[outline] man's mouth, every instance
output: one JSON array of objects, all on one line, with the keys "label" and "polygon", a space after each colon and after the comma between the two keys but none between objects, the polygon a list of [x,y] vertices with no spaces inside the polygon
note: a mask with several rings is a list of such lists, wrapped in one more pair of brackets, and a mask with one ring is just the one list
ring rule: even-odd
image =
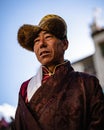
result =
[{"label": "man's mouth", "polygon": [[48,51],[42,51],[40,54],[40,56],[46,56],[50,54],[50,52]]}]

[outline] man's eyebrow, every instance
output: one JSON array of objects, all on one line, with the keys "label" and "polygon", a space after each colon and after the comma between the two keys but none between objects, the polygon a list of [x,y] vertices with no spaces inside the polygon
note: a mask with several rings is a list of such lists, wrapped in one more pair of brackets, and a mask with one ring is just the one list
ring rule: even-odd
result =
[{"label": "man's eyebrow", "polygon": [[[43,34],[51,34],[52,36],[52,34],[46,31],[44,31]],[[35,39],[39,37],[40,35],[39,33]]]},{"label": "man's eyebrow", "polygon": [[52,34],[50,32],[46,31],[44,31],[43,34]]}]

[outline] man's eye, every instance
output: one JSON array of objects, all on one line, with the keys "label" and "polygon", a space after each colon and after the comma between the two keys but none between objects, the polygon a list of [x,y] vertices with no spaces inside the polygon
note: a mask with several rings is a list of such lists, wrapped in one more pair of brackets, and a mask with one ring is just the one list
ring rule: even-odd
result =
[{"label": "man's eye", "polygon": [[45,39],[48,39],[52,38],[52,35],[49,35],[45,36]]},{"label": "man's eye", "polygon": [[33,43],[37,43],[41,40],[37,39],[33,41],[35,42]]}]

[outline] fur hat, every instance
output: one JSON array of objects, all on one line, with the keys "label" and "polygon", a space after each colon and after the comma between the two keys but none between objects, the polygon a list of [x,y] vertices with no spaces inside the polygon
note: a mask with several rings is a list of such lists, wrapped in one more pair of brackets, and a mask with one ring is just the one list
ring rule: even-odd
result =
[{"label": "fur hat", "polygon": [[34,40],[42,30],[46,31],[56,36],[57,38],[62,39],[67,38],[67,26],[65,21],[64,20],[64,19],[57,15],[52,14],[48,14],[50,15],[47,15],[43,17],[38,25],[33,25],[25,24],[19,28],[18,33],[18,41],[20,45],[24,48],[28,50],[33,51],[34,41]]}]

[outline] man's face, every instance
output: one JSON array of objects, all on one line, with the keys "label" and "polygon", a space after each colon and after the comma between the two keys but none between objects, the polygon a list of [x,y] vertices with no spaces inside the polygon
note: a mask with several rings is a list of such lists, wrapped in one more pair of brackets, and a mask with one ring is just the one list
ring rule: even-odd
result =
[{"label": "man's face", "polygon": [[51,64],[51,66],[56,64],[61,63],[64,61],[64,52],[67,48],[68,44],[67,40],[61,40],[57,38],[53,35],[49,33],[48,33],[45,31],[41,31],[36,39],[34,39],[34,48],[33,48],[37,58],[42,65],[50,66]]}]

